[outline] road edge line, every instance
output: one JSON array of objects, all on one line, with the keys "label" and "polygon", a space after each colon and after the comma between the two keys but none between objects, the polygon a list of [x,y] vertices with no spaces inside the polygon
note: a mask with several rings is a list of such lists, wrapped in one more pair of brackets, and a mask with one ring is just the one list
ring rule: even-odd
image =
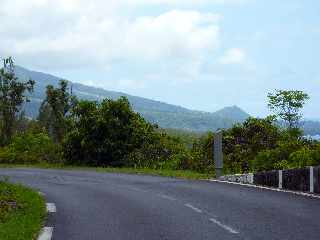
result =
[{"label": "road edge line", "polygon": [[196,207],[189,203],[185,203],[187,204],[184,204],[184,206],[189,208],[198,213],[202,213],[204,212],[200,209]]},{"label": "road edge line", "polygon": [[235,230],[231,227],[222,223],[216,219],[214,218],[210,218],[209,220],[220,227],[232,234],[239,234],[239,232]]}]

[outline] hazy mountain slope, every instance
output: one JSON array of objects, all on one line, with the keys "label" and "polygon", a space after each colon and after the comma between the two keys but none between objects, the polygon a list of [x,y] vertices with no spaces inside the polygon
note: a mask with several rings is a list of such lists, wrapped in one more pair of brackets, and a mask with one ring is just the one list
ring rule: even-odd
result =
[{"label": "hazy mountain slope", "polygon": [[[72,83],[73,91],[79,98],[91,100],[101,100],[105,98],[117,99],[121,96],[126,96],[132,105],[134,110],[138,112],[149,121],[158,124],[161,128],[182,129],[196,131],[201,131],[214,130],[220,128],[226,128],[231,127],[234,123],[243,121],[250,116],[237,106],[226,107],[213,113],[190,110],[186,108],[140,97],[134,96],[119,92],[105,90],[101,88],[92,87],[76,83]],[[50,84],[56,86],[58,85],[60,78],[52,75],[28,70],[18,66],[16,68],[16,74],[20,79],[25,80],[30,78],[36,81],[35,90],[31,97],[31,102],[26,104],[25,109],[27,115],[36,119],[39,107],[45,96],[45,90],[47,85]],[[305,134],[315,135],[320,133],[320,121],[304,121],[302,125],[305,131]]]},{"label": "hazy mountain slope", "polygon": [[302,124],[302,128],[304,129],[304,133],[307,135],[320,135],[320,121],[313,121],[307,120],[309,121],[303,121]]},{"label": "hazy mountain slope", "polygon": [[[200,131],[212,130],[220,128],[227,128],[236,122],[241,122],[250,116],[239,108],[235,106],[222,109],[214,113],[210,113],[190,110],[182,107],[148,99],[129,95],[124,93],[104,90],[104,89],[92,87],[76,83],[73,83],[73,93],[80,98],[91,100],[100,100],[107,98],[117,99],[121,96],[126,96],[132,105],[134,110],[140,113],[148,120],[164,128],[173,128]],[[45,89],[48,84],[56,86],[58,85],[60,78],[47,74],[28,70],[18,66],[16,68],[16,73],[19,78],[25,80],[30,78],[36,81],[35,90],[31,97],[31,102],[26,104],[25,109],[27,115],[34,118],[37,117],[39,107],[45,95]]]}]

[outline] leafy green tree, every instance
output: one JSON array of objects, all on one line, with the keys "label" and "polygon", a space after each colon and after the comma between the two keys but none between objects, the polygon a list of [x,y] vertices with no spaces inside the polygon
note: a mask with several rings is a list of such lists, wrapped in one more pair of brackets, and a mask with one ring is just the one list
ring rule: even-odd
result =
[{"label": "leafy green tree", "polygon": [[164,133],[160,133],[156,131],[152,131],[148,136],[148,141],[144,141],[142,145],[131,152],[126,158],[126,165],[131,167],[138,168],[162,169],[181,170],[186,169],[190,169],[189,160],[189,156],[188,152],[182,142],[178,138],[170,136]]},{"label": "leafy green tree", "polygon": [[68,82],[64,80],[61,80],[58,88],[54,88],[51,84],[47,86],[46,95],[46,99],[43,101],[39,110],[39,114],[38,119],[44,128],[45,127],[54,140],[56,142],[61,143],[69,125],[68,115],[71,109],[76,105],[77,99],[72,95],[72,91],[69,93]]},{"label": "leafy green tree", "polygon": [[107,99],[100,103],[89,101],[80,101],[72,111],[73,122],[74,122],[72,129],[67,135],[63,145],[65,158],[69,164],[77,164],[99,166],[121,166],[125,165],[125,157],[134,150],[142,146],[145,142],[149,141],[153,131],[152,125],[148,123],[138,114],[133,111],[127,99],[123,97],[115,101]]},{"label": "leafy green tree", "polygon": [[303,107],[305,103],[309,98],[308,94],[307,94],[302,91],[296,91],[276,90],[276,92],[274,93],[269,93],[268,95],[269,101],[268,105],[270,109],[274,111],[280,119],[284,120],[288,125],[289,129],[292,129],[297,128],[297,125],[302,116],[300,112]]},{"label": "leafy green tree", "polygon": [[202,136],[194,142],[191,151],[191,160],[189,168],[196,171],[201,172],[212,173],[214,170],[213,146],[214,139],[214,135],[212,132],[208,132],[206,135]]},{"label": "leafy green tree", "polygon": [[[231,129],[223,130],[223,140],[224,164],[226,173],[236,173],[245,172],[256,167],[253,161],[256,158],[257,154],[263,151],[276,148],[281,137],[281,131],[277,125],[274,117],[271,116],[264,119],[254,118],[248,118],[244,123],[234,125]],[[207,171],[214,167],[212,147],[213,145],[213,134],[209,133],[208,135],[200,138],[194,142],[193,147],[191,151],[193,166],[197,166],[197,171]],[[261,156],[258,160],[262,159]]]},{"label": "leafy green tree", "polygon": [[3,60],[3,66],[0,70],[0,137],[1,135],[0,144],[3,145],[8,144],[14,134],[15,130],[15,125],[19,116],[23,103],[27,102],[28,100],[26,93],[32,93],[35,82],[31,80],[24,82],[19,81],[15,74],[14,69],[14,63],[11,57]]},{"label": "leafy green tree", "polygon": [[247,119],[244,123],[235,125],[235,126],[228,130],[225,130],[223,134],[224,136],[223,143],[224,141],[224,150],[226,166],[232,172],[240,172],[247,171],[250,166],[250,161],[260,152],[267,149],[272,149],[276,147],[277,143],[280,138],[280,131],[275,122],[275,118],[271,116],[264,119],[252,118]]}]

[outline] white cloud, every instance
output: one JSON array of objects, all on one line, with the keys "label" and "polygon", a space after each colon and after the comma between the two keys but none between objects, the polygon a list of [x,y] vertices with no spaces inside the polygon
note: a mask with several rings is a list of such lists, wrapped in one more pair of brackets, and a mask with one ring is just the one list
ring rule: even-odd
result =
[{"label": "white cloud", "polygon": [[219,40],[219,28],[217,24],[218,16],[213,14],[204,14],[194,11],[180,11],[174,10],[155,17],[142,17],[137,19],[132,23],[127,26],[124,45],[130,55],[141,58],[141,57],[150,60],[158,59],[164,57],[190,57],[197,56],[205,51],[217,47]]},{"label": "white cloud", "polygon": [[244,50],[239,48],[234,48],[227,50],[224,56],[223,56],[219,59],[219,63],[227,65],[228,64],[241,64],[245,62],[246,60],[246,54]]},{"label": "white cloud", "polygon": [[156,4],[175,5],[182,5],[186,6],[187,5],[191,5],[196,6],[194,5],[211,4],[239,4],[247,2],[251,0],[123,0],[125,1],[132,4]]},{"label": "white cloud", "polygon": [[[106,1],[100,0],[93,1],[77,0],[58,0],[54,1],[46,0],[3,0],[2,6],[0,10],[0,54],[15,56],[22,64],[28,60],[32,59],[33,64],[51,68],[83,67],[87,64],[105,66],[113,62],[126,61],[164,61],[178,59],[187,59],[188,63],[193,61],[197,62],[207,53],[215,50],[219,43],[219,15],[188,10],[170,10],[154,16],[147,16],[123,15],[125,8],[130,13],[131,4],[144,2],[144,0],[110,0]],[[169,4],[170,1],[152,0],[153,3]],[[192,4],[196,1],[187,1]],[[181,1],[175,0],[176,4]]]}]

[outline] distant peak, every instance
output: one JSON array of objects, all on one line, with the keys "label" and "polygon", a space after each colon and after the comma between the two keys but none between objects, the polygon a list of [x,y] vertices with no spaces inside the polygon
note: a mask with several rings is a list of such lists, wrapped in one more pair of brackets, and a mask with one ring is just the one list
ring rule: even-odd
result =
[{"label": "distant peak", "polygon": [[215,114],[231,119],[235,119],[239,121],[243,121],[250,117],[250,115],[242,109],[239,107],[235,105],[231,106],[229,106],[225,107],[220,110],[216,111]]},{"label": "distant peak", "polygon": [[222,108],[223,109],[216,111],[218,112],[227,110],[231,110],[236,111],[234,110],[238,111],[245,112],[245,111],[236,105],[231,105],[233,106],[229,106]]}]

